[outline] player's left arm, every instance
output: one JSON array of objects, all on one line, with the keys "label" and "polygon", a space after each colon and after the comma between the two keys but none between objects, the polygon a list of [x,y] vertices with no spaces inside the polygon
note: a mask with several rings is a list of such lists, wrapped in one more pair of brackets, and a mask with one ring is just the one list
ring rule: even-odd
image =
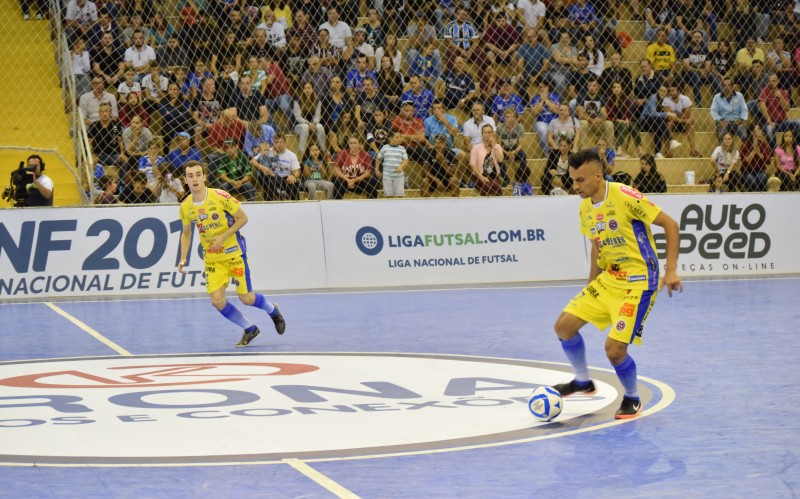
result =
[{"label": "player's left arm", "polygon": [[677,273],[677,261],[679,249],[679,227],[676,221],[668,215],[662,211],[656,217],[652,223],[663,228],[665,233],[666,243],[666,262],[665,273],[659,287],[659,291],[666,287],[671,298],[673,291],[677,291],[682,292],[683,288],[680,278]]},{"label": "player's left arm", "polygon": [[231,214],[235,222],[224,232],[209,241],[209,250],[221,250],[226,240],[238,232],[247,222],[248,218],[240,206],[237,211]]}]

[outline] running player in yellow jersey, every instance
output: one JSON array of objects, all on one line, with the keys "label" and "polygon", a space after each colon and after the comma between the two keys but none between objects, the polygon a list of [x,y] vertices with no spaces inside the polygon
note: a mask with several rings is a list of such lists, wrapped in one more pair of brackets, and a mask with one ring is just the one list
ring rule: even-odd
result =
[{"label": "running player in yellow jersey", "polygon": [[[677,272],[677,261],[679,245],[679,228],[677,223],[638,191],[624,184],[605,181],[601,159],[594,150],[582,150],[569,156],[569,172],[575,192],[583,199],[580,208],[581,232],[591,240],[591,266],[588,285],[570,301],[556,321],[554,328],[564,351],[575,372],[575,380],[554,386],[565,397],[574,393],[593,394],[596,390],[588,372],[584,341],[579,331],[588,321],[602,330],[611,326],[605,345],[607,357],[613,366],[625,392],[621,405],[615,415],[616,419],[634,418],[642,409],[638,394],[636,364],[627,352],[629,343],[640,344],[645,321],[659,291],[666,287],[670,297],[673,291],[682,291],[683,287]],[[663,227],[666,238],[666,271],[659,287],[659,264],[650,227],[651,223]]]},{"label": "running player in yellow jersey", "polygon": [[239,201],[223,190],[206,188],[204,166],[196,161],[189,161],[184,166],[184,178],[191,194],[180,204],[180,216],[183,226],[181,237],[181,257],[177,269],[183,273],[190,247],[192,224],[197,228],[203,250],[207,289],[213,306],[227,319],[243,328],[244,332],[236,347],[244,347],[260,334],[259,328],[251,322],[233,305],[226,300],[225,291],[232,277],[241,303],[263,309],[271,317],[278,335],[285,332],[285,322],[279,308],[260,294],[253,292],[244,238],[239,231],[249,220],[240,205]]}]

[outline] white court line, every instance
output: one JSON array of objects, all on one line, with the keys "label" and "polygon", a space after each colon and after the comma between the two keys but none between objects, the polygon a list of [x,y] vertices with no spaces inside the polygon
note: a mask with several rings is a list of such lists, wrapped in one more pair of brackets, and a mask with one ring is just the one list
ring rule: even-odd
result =
[{"label": "white court line", "polygon": [[[454,291],[502,291],[518,289],[528,290],[568,288],[582,288],[587,284],[585,279],[565,281],[558,284],[548,282],[541,284],[508,283],[474,287],[473,285],[456,285],[433,288],[420,287],[351,289],[345,290],[332,289],[312,290],[301,290],[295,291],[289,290],[274,292],[258,290],[267,297],[334,295],[384,294],[403,293],[432,293]],[[72,297],[57,297],[64,303],[104,303],[118,301],[137,301],[141,302],[171,300],[179,301],[192,300],[208,300],[208,295],[200,294],[188,296],[174,295],[153,296],[146,295],[110,295],[101,299],[97,298],[88,299]],[[732,281],[799,280],[800,276],[794,275],[763,275],[761,276],[744,276],[700,277],[684,276],[683,284],[701,284]],[[26,299],[5,303],[0,303],[0,306],[11,306],[19,304],[49,303]],[[226,296],[235,297],[235,293],[231,292]]]},{"label": "white court line", "polygon": [[359,497],[355,494],[302,461],[297,459],[285,459],[284,462],[338,497],[344,499],[355,499]]},{"label": "white court line", "polygon": [[110,340],[81,321],[54,304],[49,302],[43,303],[60,315],[65,318],[96,339],[121,355],[126,356],[132,356],[132,354],[114,342]]}]

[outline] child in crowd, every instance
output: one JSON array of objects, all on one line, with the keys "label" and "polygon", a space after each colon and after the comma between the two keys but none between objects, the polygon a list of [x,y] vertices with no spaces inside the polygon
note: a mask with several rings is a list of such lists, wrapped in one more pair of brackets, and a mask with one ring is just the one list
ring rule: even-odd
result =
[{"label": "child in crowd", "polygon": [[317,200],[316,193],[318,189],[325,193],[324,199],[333,199],[333,194],[334,184],[328,179],[329,175],[329,171],[322,151],[316,143],[311,143],[307,149],[302,161],[303,178],[305,179],[304,186],[307,192],[309,200]]},{"label": "child in crowd", "polygon": [[403,170],[408,162],[408,156],[405,147],[401,146],[402,139],[396,132],[390,131],[388,137],[389,143],[383,146],[378,153],[376,160],[376,170],[382,174],[383,178],[384,197],[404,197],[404,185],[405,177]]},{"label": "child in crowd", "polygon": [[766,186],[766,192],[781,192],[781,180],[776,176],[772,176],[768,178]]},{"label": "child in crowd", "polygon": [[134,81],[135,73],[132,67],[125,69],[123,81],[118,84],[117,91],[118,97],[121,99],[128,96],[128,94],[133,93],[141,94],[142,90],[139,82]]},{"label": "child in crowd", "polygon": [[724,182],[724,176],[717,173],[711,180],[709,189],[708,193],[715,193],[719,194],[727,192],[727,189]]},{"label": "child in crowd", "polygon": [[118,202],[116,195],[118,184],[118,177],[113,174],[103,174],[97,181],[97,186],[101,191],[94,199],[94,204],[117,204]]},{"label": "child in crowd", "polygon": [[557,175],[553,177],[551,183],[552,188],[551,189],[549,195],[552,196],[565,195],[569,195],[563,188],[563,184],[562,177]]}]

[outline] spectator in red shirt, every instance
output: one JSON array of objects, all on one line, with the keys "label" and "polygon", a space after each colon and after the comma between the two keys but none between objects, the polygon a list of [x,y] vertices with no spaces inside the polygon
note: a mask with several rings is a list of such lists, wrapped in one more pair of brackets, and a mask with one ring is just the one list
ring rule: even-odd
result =
[{"label": "spectator in red shirt", "polygon": [[758,103],[765,126],[765,130],[768,142],[773,149],[776,147],[776,132],[782,132],[788,130],[794,131],[794,136],[800,136],[800,121],[788,119],[788,111],[790,108],[789,94],[787,90],[780,88],[779,77],[773,72],[768,78],[768,84],[761,91],[759,95]]},{"label": "spectator in red shirt", "polygon": [[505,12],[500,11],[497,15],[494,23],[489,25],[482,39],[486,52],[494,53],[498,62],[502,64],[506,64],[512,62],[515,57],[520,46],[520,36],[516,28],[509,23],[505,16]]},{"label": "spectator in red shirt", "polygon": [[292,94],[286,78],[279,64],[275,61],[270,56],[260,58],[260,67],[266,74],[266,78],[263,83],[261,88],[262,92],[267,98],[267,105],[270,111],[274,111],[278,107],[291,123],[293,112],[293,105]]},{"label": "spectator in red shirt", "polygon": [[235,108],[229,108],[222,112],[218,121],[207,128],[207,144],[211,151],[208,155],[207,159],[209,174],[209,184],[212,184],[216,179],[216,171],[219,160],[226,155],[225,139],[232,139],[240,149],[243,148],[244,139],[246,132],[246,126],[244,122],[237,117]]},{"label": "spectator in red shirt", "polygon": [[334,185],[334,199],[342,199],[347,191],[364,194],[372,200],[378,197],[378,176],[374,174],[372,159],[367,152],[363,150],[360,140],[354,135],[349,138],[349,147],[339,152],[336,158],[333,181]]},{"label": "spectator in red shirt", "polygon": [[745,192],[765,192],[767,179],[766,170],[773,157],[773,151],[768,142],[760,125],[754,122],[750,137],[743,143],[740,152],[742,161],[739,178],[737,180],[739,190]]},{"label": "spectator in red shirt", "polygon": [[409,159],[423,166],[426,170],[430,167],[431,151],[428,140],[425,136],[424,121],[420,118],[415,117],[415,109],[413,101],[403,101],[400,113],[392,122],[392,128],[400,137],[401,143],[406,149]]}]

